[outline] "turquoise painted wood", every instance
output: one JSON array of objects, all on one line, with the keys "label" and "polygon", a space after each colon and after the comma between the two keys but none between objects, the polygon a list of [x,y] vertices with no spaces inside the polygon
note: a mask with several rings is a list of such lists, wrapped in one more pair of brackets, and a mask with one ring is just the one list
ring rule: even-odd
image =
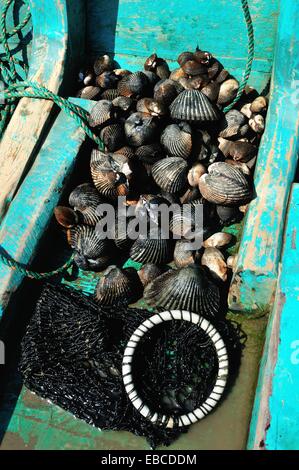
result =
[{"label": "turquoise painted wood", "polygon": [[285,235],[281,269],[274,305],[268,330],[267,339],[257,390],[251,425],[248,447],[252,449],[283,450],[299,450],[299,324],[298,320],[299,300],[299,184],[295,183],[292,188]]},{"label": "turquoise painted wood", "polygon": [[[298,56],[297,27],[299,8],[290,0],[284,0],[280,15],[278,32],[276,37],[276,22],[278,10],[278,1],[264,1],[250,0],[256,34],[257,53],[251,83],[261,91],[270,77],[272,65],[274,43],[276,38],[276,51],[270,107],[267,126],[259,156],[256,177],[257,199],[251,205],[247,218],[238,264],[231,292],[231,306],[240,309],[253,309],[268,306],[273,294],[278,271],[283,223],[289,190],[293,178],[296,161],[298,112],[290,92],[296,92]],[[93,56],[102,52],[114,53],[121,66],[136,69],[143,63],[146,56],[155,51],[173,61],[181,49],[193,49],[197,45],[211,50],[239,79],[245,66],[247,38],[239,0],[226,1],[218,0],[208,2],[201,0],[171,1],[161,8],[161,2],[141,0],[132,1],[122,0],[118,1],[88,0],[86,4],[87,26],[87,45],[78,41],[84,30],[84,15],[74,15],[75,7],[82,8],[81,2],[68,4],[68,23],[73,16],[77,43],[69,49],[70,63],[75,64],[79,55]],[[3,230],[3,247],[15,258],[25,263],[33,259],[38,249],[38,243],[50,220],[53,208],[57,203],[60,194],[54,188],[62,188],[63,176],[69,174],[83,139],[77,127],[64,114],[60,113],[35,162],[14,198],[3,222],[0,238]],[[1,265],[0,272],[0,299],[3,314],[10,299],[22,281],[22,277]],[[49,69],[53,63],[57,49],[49,46],[51,57]],[[56,35],[48,25],[48,37],[55,42]],[[66,138],[68,132],[73,137],[70,144]],[[276,324],[271,321],[268,336]],[[58,4],[63,9],[66,3],[62,0]],[[272,341],[277,346],[277,338],[272,335]],[[28,201],[28,210],[23,198]]]},{"label": "turquoise painted wood", "polygon": [[[73,167],[80,147],[85,138],[85,134],[72,118],[61,112],[56,120],[27,177],[21,186],[1,226],[0,233],[0,249],[5,251],[20,262],[26,265],[30,263],[38,247],[38,244],[52,217],[54,208],[58,203],[65,182]],[[23,280],[22,275],[1,263],[0,268],[0,319],[10,298]],[[93,102],[80,100],[80,105],[89,111],[92,106]]]},{"label": "turquoise painted wood", "polygon": [[[21,61],[27,66],[29,66],[31,54],[32,38],[32,21],[30,19],[27,25],[18,33],[7,40],[14,57]],[[21,0],[18,0],[8,8],[7,19],[6,25],[8,32],[14,29],[26,16],[28,5]],[[26,74],[24,70],[21,66],[17,65],[16,68],[17,72],[22,79],[26,78]],[[3,56],[4,50],[2,44],[0,44],[0,60]],[[0,8],[6,1],[4,0],[0,0]],[[2,80],[2,72],[0,69],[0,80]]]},{"label": "turquoise painted wood", "polygon": [[273,302],[278,273],[278,267],[281,254],[283,231],[289,194],[296,170],[299,141],[299,32],[298,28],[299,16],[299,4],[291,0],[283,0],[279,19],[269,109],[267,119],[267,124],[259,152],[255,174],[255,182],[256,198],[250,203],[242,238],[237,265],[232,282],[229,298],[229,304],[232,309],[249,311],[269,309]]},{"label": "turquoise painted wood", "polygon": [[[115,59],[124,67],[135,69],[142,67],[146,57],[155,51],[168,60],[173,68],[177,67],[176,60],[178,53],[184,50],[194,50],[196,46],[210,51],[240,79],[245,68],[247,53],[247,34],[240,0],[169,0],[165,3],[158,0],[111,0],[107,2],[100,0],[87,0],[87,53],[94,57],[99,54],[108,52],[115,54]],[[268,81],[272,65],[279,0],[248,0],[251,10],[254,23],[256,39],[256,57],[253,65],[252,84],[262,90]]]},{"label": "turquoise painted wood", "polygon": [[[84,0],[73,1],[69,0],[28,0],[32,17],[32,23],[34,31],[31,54],[29,62],[30,66],[28,74],[28,79],[34,82],[39,82],[55,93],[61,90],[64,78],[67,82],[68,74],[65,74],[65,68],[74,73],[74,68],[81,59],[82,50],[78,47],[79,43],[84,46],[85,27],[77,27],[77,16],[84,25]],[[37,154],[44,135],[47,131],[53,117],[53,102],[44,100],[34,100],[22,97],[0,143],[0,220],[3,218],[21,182]],[[71,52],[73,60],[67,62]],[[71,29],[69,23],[73,24]]]}]

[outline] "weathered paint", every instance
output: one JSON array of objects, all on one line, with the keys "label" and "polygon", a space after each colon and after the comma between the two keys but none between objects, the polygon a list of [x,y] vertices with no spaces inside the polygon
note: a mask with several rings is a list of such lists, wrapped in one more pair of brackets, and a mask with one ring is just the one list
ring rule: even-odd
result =
[{"label": "weathered paint", "polygon": [[[75,161],[79,149],[85,137],[83,130],[79,128],[75,121],[64,113],[60,113],[54,124],[29,173],[12,202],[10,209],[2,223],[0,231],[0,247],[12,257],[25,265],[29,264],[35,254],[38,244],[52,217],[54,208],[58,203],[66,178],[70,173]],[[11,296],[16,291],[24,276],[0,262],[0,319]],[[93,104],[91,101],[80,100],[80,105],[89,110]]]},{"label": "weathered paint", "polygon": [[[42,137],[50,118],[53,102],[46,100],[35,100],[27,98],[22,98],[19,103],[0,144],[0,164],[1,168],[0,181],[0,220],[3,218],[28,167],[32,162],[38,150],[38,146],[41,142]],[[41,83],[52,91],[57,92],[61,85],[68,48],[68,12],[67,8],[71,2],[67,0],[43,0],[38,2],[30,0],[29,4],[31,9],[34,32],[28,79]],[[78,6],[82,5],[80,0],[72,10],[79,11]],[[81,19],[84,25],[84,18]],[[80,32],[78,36],[82,37]]]},{"label": "weathered paint", "polygon": [[259,377],[249,436],[248,448],[253,449],[284,450],[299,450],[299,444],[299,349],[299,326],[298,319],[299,297],[299,234],[298,230],[299,210],[299,184],[294,184],[291,193],[280,273],[274,306],[267,332],[267,337]]},{"label": "weathered paint", "polygon": [[[122,66],[136,69],[153,50],[173,60],[183,48],[193,48],[197,43],[197,25],[200,32],[205,31],[202,47],[212,50],[222,61],[240,77],[245,65],[246,55],[246,34],[239,0],[217,2],[217,9],[214,2],[193,1],[185,2],[168,2],[167,10],[161,10],[161,3],[140,0],[133,2],[122,0],[109,2],[109,12],[115,11],[116,18],[112,18],[103,8],[106,2],[89,0],[88,7],[89,45],[95,53],[111,51],[116,53],[116,58]],[[241,433],[236,423],[242,421],[242,442],[244,442],[251,405],[251,401],[247,401],[246,414],[244,408],[244,395],[248,399],[248,385],[252,397],[259,354],[259,350],[254,356],[254,369],[243,366],[243,373],[248,379],[244,388],[234,388],[224,405],[230,403],[223,421],[220,409],[201,424],[200,432],[204,432],[207,438],[202,448],[219,448],[221,441],[215,442],[216,430],[220,422],[230,422],[230,433],[221,434],[221,438],[227,448],[241,448],[245,444],[233,444],[237,440],[230,439],[234,432]],[[62,425],[63,432],[58,434],[56,426],[53,429],[51,419],[57,408],[49,406],[47,414],[50,418],[37,427],[38,418],[28,421],[26,415],[29,411],[29,400],[23,402],[22,394],[8,431],[22,435],[22,439],[25,444],[37,448],[73,448],[84,447],[86,441],[81,440],[82,433],[76,442],[74,436],[79,422],[71,419],[72,432],[64,440],[63,435],[66,424]],[[255,1],[250,2],[255,12],[253,18],[255,22],[258,54],[255,61],[253,74],[250,81],[261,90],[269,76],[271,67],[273,43],[276,22],[277,2]],[[262,173],[268,171],[263,164],[273,141],[285,148],[285,141],[290,142],[291,123],[283,141],[282,133],[279,139],[275,133],[276,111],[282,120],[282,111],[279,107],[282,101],[278,85],[284,90],[282,73],[277,70],[282,60],[281,56],[288,61],[286,67],[289,71],[294,64],[293,51],[289,56],[285,53],[290,50],[291,34],[283,36],[280,32],[279,41],[284,36],[284,43],[277,47],[275,82],[273,90],[275,102],[271,109],[262,149],[263,157],[259,156]],[[90,443],[90,448],[123,448],[125,440],[120,444],[114,433],[101,433],[99,439]],[[192,436],[197,440],[199,431],[194,427],[191,432],[176,444],[177,448],[191,448]],[[271,282],[270,273],[261,273],[259,280],[264,287],[265,282]],[[232,396],[235,401],[240,400],[238,413],[232,412],[234,402],[229,400]],[[109,31],[104,35],[101,20],[110,23]],[[33,243],[32,248],[28,247],[28,259],[32,258],[37,247]],[[139,40],[131,47],[130,40],[134,41],[134,27],[139,34]],[[45,227],[36,223],[37,237],[43,233]],[[62,423],[68,422],[69,416],[59,410]],[[249,271],[248,275],[253,277],[249,282],[255,284],[256,276],[254,271]],[[225,49],[228,38],[233,40],[228,54]],[[59,132],[65,146],[65,130],[63,126]],[[128,33],[125,27],[118,27],[123,24],[129,24],[133,30]],[[264,263],[265,258],[256,256],[255,263]],[[226,31],[232,31],[232,25],[236,26],[236,33],[229,35]],[[285,82],[287,87],[295,83],[294,78]],[[19,280],[11,282],[13,290],[19,284]],[[32,169],[22,185],[21,190],[33,171]],[[53,177],[52,167],[49,167],[49,178]],[[241,18],[235,21],[237,8]],[[184,45],[176,39],[185,37]],[[163,31],[167,31],[168,39],[163,38]],[[136,448],[136,437],[130,447]],[[44,405],[38,405],[38,415]],[[109,438],[105,441],[107,435],[112,436],[113,444]],[[160,26],[156,30],[154,25],[158,22]],[[109,49],[105,44],[109,39],[110,43]],[[252,341],[258,332],[254,330]],[[77,29],[80,35],[80,20]],[[176,25],[177,29],[171,29],[172,24]],[[86,287],[91,288],[86,278]],[[210,425],[214,418],[215,427]],[[77,284],[82,288],[82,282]],[[149,25],[147,18],[151,18]],[[48,152],[53,150],[49,147]]]},{"label": "weathered paint", "polygon": [[[197,45],[201,48],[210,51],[240,79],[245,68],[247,56],[247,34],[240,0],[186,0],[168,0],[167,2],[142,0],[133,1],[129,0],[111,0],[107,2],[99,0],[88,0],[87,44],[92,56],[107,52],[115,54],[115,58],[122,67],[136,69],[143,65],[145,58],[154,52],[171,61],[171,68],[177,67],[176,60],[179,53],[184,50],[194,50]],[[278,0],[249,0],[255,30],[256,40],[256,51],[251,80],[252,84],[262,90],[267,83],[272,65],[278,7]]]},{"label": "weathered paint", "polygon": [[[6,433],[0,446],[1,450],[15,449],[58,450],[124,450],[149,449],[145,439],[126,432],[101,431],[74,417],[60,408],[47,402],[30,393],[24,386],[15,405],[16,398],[8,394],[7,399],[0,411],[0,436],[6,429]],[[217,410],[206,417],[203,421],[192,426],[187,434],[183,435],[167,449],[172,450],[213,450],[220,449],[233,450],[244,449],[246,445],[249,423],[256,382],[266,323],[266,317],[253,320],[239,315],[232,315],[231,319],[240,322],[243,330],[248,337],[245,350],[242,359],[240,371],[230,392]],[[12,407],[13,413],[7,429],[5,427],[5,414],[10,412]]]},{"label": "weathered paint", "polygon": [[[17,34],[13,36],[8,39],[8,43],[11,51],[12,51],[14,58],[18,59],[28,66],[29,64],[29,58],[31,53],[32,31],[32,23],[29,19],[29,23]],[[19,0],[10,5],[8,10],[6,19],[6,23],[7,31],[11,31],[18,24],[23,20],[27,12],[27,5],[20,0]],[[16,70],[20,77],[24,79],[26,75],[22,67],[16,64]],[[4,49],[1,42],[0,45],[0,56],[2,59],[2,56]],[[7,2],[4,0],[0,0],[0,6]],[[0,69],[0,80],[2,80],[2,72]]]},{"label": "weathered paint", "polygon": [[250,204],[245,223],[238,260],[229,295],[229,304],[232,309],[250,311],[268,308],[273,303],[276,283],[278,274],[278,265],[281,254],[282,238],[289,192],[294,178],[297,162],[299,135],[299,101],[298,97],[299,71],[299,36],[298,31],[299,11],[298,4],[290,0],[285,0],[281,9],[279,20],[270,105],[267,117],[267,124],[259,152],[255,174],[255,185],[256,197]]}]

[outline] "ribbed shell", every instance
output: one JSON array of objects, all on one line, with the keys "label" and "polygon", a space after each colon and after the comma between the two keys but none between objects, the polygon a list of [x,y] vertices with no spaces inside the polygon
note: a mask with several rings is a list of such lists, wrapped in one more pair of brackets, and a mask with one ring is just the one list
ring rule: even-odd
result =
[{"label": "ribbed shell", "polygon": [[154,143],[152,144],[144,145],[137,148],[135,154],[139,161],[141,161],[143,164],[152,166],[155,163],[165,157],[164,151],[162,147],[159,143]]},{"label": "ribbed shell", "polygon": [[123,224],[118,224],[117,219],[115,224],[114,231],[114,242],[117,247],[121,250],[126,250],[130,248],[133,243],[133,239],[129,237],[128,232],[128,227],[127,223],[125,227],[124,228]]},{"label": "ribbed shell", "polygon": [[203,221],[203,206],[198,205],[184,204],[179,211],[174,211],[174,212],[170,221],[170,229],[175,236],[188,238],[188,239],[196,237],[198,240],[206,238],[208,232],[208,228],[202,225],[205,219]]},{"label": "ribbed shell", "polygon": [[[102,269],[106,267],[111,261],[111,242],[106,239],[101,239],[97,233],[96,229],[92,227],[84,225],[79,225],[68,230],[68,241],[70,245],[75,251],[86,259],[89,264],[89,268],[91,269],[96,265],[96,270]],[[95,265],[90,260],[96,261],[97,264]]]},{"label": "ribbed shell", "polygon": [[96,103],[96,104],[91,110],[89,118],[89,125],[92,127],[98,126],[102,126],[103,124],[107,123],[113,118],[114,112],[114,108],[111,102],[107,100],[101,100]]},{"label": "ribbed shell", "polygon": [[218,162],[209,166],[208,173],[202,176],[199,181],[199,188],[203,197],[209,201],[214,203],[228,206],[233,205],[241,205],[249,202],[252,196],[252,191],[248,182],[242,171],[232,165],[222,162]]},{"label": "ribbed shell", "polygon": [[189,249],[190,241],[186,240],[177,240],[174,251],[174,261],[175,265],[179,268],[188,266],[194,263],[197,252],[193,250]]},{"label": "ribbed shell", "polygon": [[142,163],[146,170],[148,174],[151,174],[151,169],[154,163],[155,163],[165,157],[164,151],[162,147],[159,143],[155,143],[146,145],[137,148],[135,154],[137,159]]},{"label": "ribbed shell", "polygon": [[95,226],[101,219],[101,217],[97,212],[97,206],[90,206],[86,208],[79,211],[82,217],[83,223],[91,226]]},{"label": "ribbed shell", "polygon": [[117,88],[120,94],[120,95],[130,97],[135,97],[144,95],[149,84],[147,76],[142,72],[136,72],[122,78],[118,84]]},{"label": "ribbed shell", "polygon": [[187,178],[186,180],[188,168],[186,161],[182,158],[176,157],[168,157],[170,158],[165,158],[155,163],[152,168],[152,175],[154,180],[160,188],[164,191],[171,193],[176,193],[182,190],[186,186]]},{"label": "ribbed shell", "polygon": [[216,316],[219,311],[220,303],[220,295],[218,287],[208,279],[204,269],[198,266],[190,265],[190,266],[174,270],[168,271],[160,276],[149,284],[144,291],[144,299],[150,306],[168,309],[180,309],[201,314],[207,318],[212,318]]},{"label": "ribbed shell", "polygon": [[107,305],[128,304],[138,299],[142,293],[142,286],[136,271],[130,268],[125,269],[121,269],[115,266],[109,266],[97,284],[95,296],[97,302],[101,305]]},{"label": "ribbed shell", "polygon": [[217,121],[219,118],[219,114],[216,108],[209,100],[204,94],[197,90],[185,90],[181,93],[180,93],[170,106],[171,117],[175,119],[192,122],[196,122]]},{"label": "ribbed shell", "polygon": [[96,188],[92,185],[88,183],[83,183],[75,188],[69,195],[69,204],[74,208],[81,211],[91,206],[97,207],[103,200]]},{"label": "ribbed shell", "polygon": [[135,153],[133,148],[129,146],[124,146],[114,152],[117,154],[122,155],[129,159],[133,159],[135,155]]},{"label": "ribbed shell", "polygon": [[113,152],[123,146],[125,142],[125,137],[123,125],[119,123],[115,123],[117,124],[112,124],[107,126],[102,129],[101,128],[100,136],[109,152]]},{"label": "ribbed shell", "polygon": [[130,251],[130,258],[137,262],[142,263],[164,264],[171,261],[173,252],[173,246],[171,241],[167,239],[157,238],[148,238],[144,239],[139,237],[133,244]]},{"label": "ribbed shell", "polygon": [[182,125],[172,124],[166,127],[161,136],[161,142],[166,152],[169,156],[176,157],[180,157],[186,159],[190,156],[192,149],[192,134],[191,127],[186,123],[180,124]]},{"label": "ribbed shell", "polygon": [[94,183],[100,194],[110,199],[115,199],[119,196],[124,196],[128,194],[127,178],[123,172],[126,170],[127,164],[127,159],[122,155],[113,154],[113,156],[105,154],[97,150],[93,150],[92,152],[90,165],[92,178]]},{"label": "ribbed shell", "polygon": [[120,96],[120,95],[117,89],[108,89],[104,91],[103,92],[101,95],[101,99],[104,100],[112,101],[116,98]]},{"label": "ribbed shell", "polygon": [[131,115],[125,122],[124,128],[128,144],[137,147],[151,143],[156,139],[159,128],[156,121],[153,117],[143,113],[136,112]]},{"label": "ribbed shell", "polygon": [[100,95],[102,90],[99,87],[95,86],[86,86],[80,90],[77,94],[77,97],[84,99],[94,100],[98,99]]}]

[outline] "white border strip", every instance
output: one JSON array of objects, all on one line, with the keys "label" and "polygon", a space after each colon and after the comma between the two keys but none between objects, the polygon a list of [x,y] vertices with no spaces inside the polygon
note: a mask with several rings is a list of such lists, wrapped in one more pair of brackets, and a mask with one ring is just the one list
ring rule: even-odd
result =
[{"label": "white border strip", "polygon": [[128,342],[124,353],[122,369],[123,381],[125,388],[127,394],[134,407],[146,418],[155,424],[158,422],[169,428],[174,427],[174,418],[166,415],[160,415],[156,412],[152,413],[148,407],[141,399],[138,395],[133,382],[132,371],[132,367],[133,357],[139,341],[150,329],[159,324],[166,321],[181,320],[191,322],[199,326],[210,338],[214,345],[218,359],[219,367],[217,379],[211,394],[201,406],[193,411],[178,417],[178,424],[180,427],[192,424],[204,418],[216,405],[220,399],[224,391],[226,385],[228,373],[228,357],[226,347],[220,335],[213,325],[205,319],[197,314],[186,311],[172,310],[156,314],[144,321],[135,331]]}]

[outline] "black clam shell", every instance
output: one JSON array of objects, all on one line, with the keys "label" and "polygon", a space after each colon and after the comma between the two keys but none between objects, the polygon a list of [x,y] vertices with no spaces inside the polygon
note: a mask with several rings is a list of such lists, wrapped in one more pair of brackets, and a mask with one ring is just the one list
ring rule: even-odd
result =
[{"label": "black clam shell", "polygon": [[126,305],[135,301],[142,295],[142,285],[137,273],[134,269],[129,268],[125,269],[121,269],[116,266],[109,266],[103,274],[103,276],[99,281],[97,285],[95,294],[96,300],[100,305],[116,305],[121,304]]},{"label": "black clam shell", "polygon": [[117,89],[105,89],[101,95],[101,99],[104,100],[112,101],[116,98],[120,96],[120,95]]},{"label": "black clam shell", "polygon": [[95,149],[92,152],[90,166],[92,178],[95,186],[100,193],[100,194],[109,199],[115,199],[119,196],[123,196],[127,195],[129,190],[128,186],[128,182],[126,174],[129,169],[128,164],[128,159],[122,155],[116,154],[107,154]]},{"label": "black clam shell", "polygon": [[111,124],[102,128],[100,133],[100,137],[103,141],[106,147],[109,152],[113,152],[116,150],[121,148],[125,143],[125,135],[123,125],[119,123],[115,123],[117,124]]},{"label": "black clam shell", "polygon": [[114,63],[113,59],[109,56],[108,55],[104,55],[99,57],[95,60],[93,68],[94,68],[94,71],[97,76],[104,72],[104,71],[111,70],[113,69]]},{"label": "black clam shell", "polygon": [[114,116],[114,108],[111,102],[107,100],[99,100],[91,110],[90,112],[89,119],[89,124],[91,127],[102,126],[103,124],[107,124]]},{"label": "black clam shell", "polygon": [[167,155],[174,157],[180,157],[186,159],[190,156],[192,149],[192,134],[191,127],[186,123],[180,123],[179,125],[175,124],[171,124],[165,128],[161,136],[161,143],[163,146]]},{"label": "black clam shell", "polygon": [[150,306],[163,308],[171,310],[174,309],[186,310],[190,312],[198,313],[207,318],[215,318],[219,312],[220,306],[220,295],[219,288],[208,278],[204,268],[196,265],[191,265],[186,267],[168,271],[151,282],[144,290],[144,299]]},{"label": "black clam shell", "polygon": [[99,271],[108,266],[111,261],[111,254],[112,252],[111,241],[106,239],[102,239],[94,227],[83,225],[79,225],[68,230],[68,242],[75,251],[75,262],[81,269],[95,271]]},{"label": "black clam shell", "polygon": [[148,144],[153,143],[159,132],[159,126],[157,122],[153,117],[143,113],[136,112],[131,115],[125,122],[124,128],[128,144],[134,147],[137,147]]},{"label": "black clam shell", "polygon": [[139,277],[143,285],[144,286],[148,285],[151,282],[156,278],[162,274],[165,270],[164,268],[155,264],[150,263],[146,263],[148,264],[143,265],[141,269],[138,272]]},{"label": "black clam shell", "polygon": [[198,90],[185,90],[181,93],[180,93],[170,106],[170,112],[172,118],[184,121],[194,122],[198,122],[217,121],[219,118],[219,113],[217,109],[209,100],[205,95]]},{"label": "black clam shell", "polygon": [[121,96],[134,97],[139,97],[144,96],[147,90],[149,85],[149,81],[146,75],[142,72],[136,72],[122,78],[119,82],[117,88]]},{"label": "black clam shell", "polygon": [[152,176],[157,185],[164,191],[171,193],[175,193],[179,192],[186,186],[187,182],[187,178],[188,166],[186,162],[183,158],[177,157],[168,157],[170,158],[165,158],[155,163],[152,168]]},{"label": "black clam shell", "polygon": [[69,198],[69,203],[73,208],[81,211],[91,206],[96,208],[103,200],[96,188],[92,184],[88,183],[84,183],[79,185],[70,193]]},{"label": "black clam shell", "polygon": [[173,253],[173,244],[171,240],[162,238],[160,233],[157,238],[144,238],[140,236],[133,244],[130,251],[130,258],[135,261],[143,264],[147,263],[158,264],[165,264],[171,261]]},{"label": "black clam shell", "polygon": [[76,96],[83,99],[96,100],[100,97],[102,91],[100,87],[94,86],[88,85],[90,86],[86,86],[80,90],[79,91]]},{"label": "black clam shell", "polygon": [[185,240],[183,239],[181,240],[177,240],[174,251],[174,262],[175,264],[178,268],[185,267],[194,263],[198,257],[198,251],[195,251],[191,249],[191,245],[189,240]]},{"label": "black clam shell", "polygon": [[154,89],[154,99],[162,103],[166,106],[168,106],[174,101],[178,94],[178,93],[184,88],[180,86],[178,82],[168,79],[164,80],[160,80],[155,86]]},{"label": "black clam shell", "polygon": [[199,188],[202,195],[205,199],[216,204],[224,205],[228,206],[233,205],[240,205],[245,204],[251,200],[252,196],[252,189],[247,179],[241,170],[232,165],[222,162],[217,162],[209,166],[208,173],[200,177],[199,184]]}]

